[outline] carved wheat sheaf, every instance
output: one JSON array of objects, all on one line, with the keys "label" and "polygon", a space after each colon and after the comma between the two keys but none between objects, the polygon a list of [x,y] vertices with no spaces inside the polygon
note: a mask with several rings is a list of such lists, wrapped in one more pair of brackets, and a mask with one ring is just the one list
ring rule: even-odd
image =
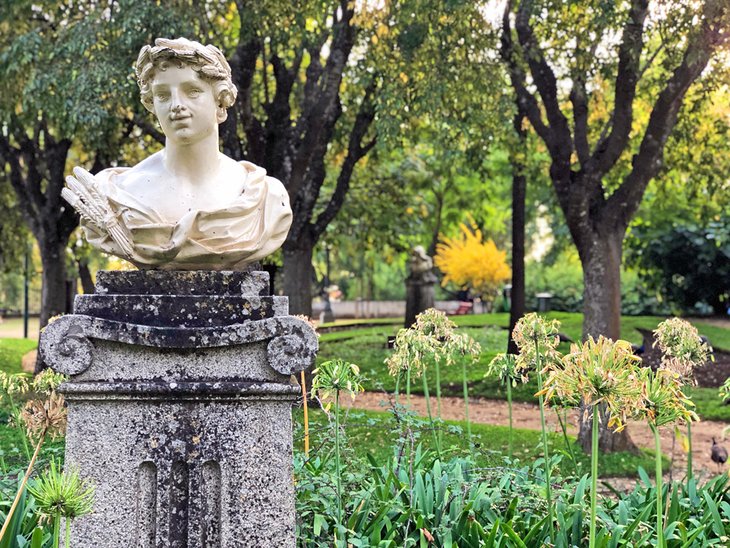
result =
[{"label": "carved wheat sheaf", "polygon": [[97,190],[97,182],[92,174],[80,167],[76,167],[73,171],[74,175],[66,178],[67,187],[61,190],[62,197],[78,212],[82,219],[98,232],[109,235],[119,246],[127,257],[131,257],[133,253],[133,245],[130,237],[125,227],[119,223],[117,216],[110,207],[108,199]]}]

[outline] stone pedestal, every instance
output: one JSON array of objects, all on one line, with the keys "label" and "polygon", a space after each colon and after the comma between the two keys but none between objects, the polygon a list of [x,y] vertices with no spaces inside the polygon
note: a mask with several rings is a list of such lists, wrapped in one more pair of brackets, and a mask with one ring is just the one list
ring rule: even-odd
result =
[{"label": "stone pedestal", "polygon": [[292,432],[290,407],[300,393],[290,375],[312,365],[317,348],[317,337],[309,324],[288,314],[287,298],[268,296],[268,273],[135,271],[98,273],[96,294],[77,296],[73,315],[64,316],[47,326],[40,341],[43,358],[54,370],[71,376],[61,387],[70,407],[65,462],[97,485],[94,512],[72,523],[73,547],[140,547],[171,548],[286,547],[295,545],[294,494],[291,473]]},{"label": "stone pedestal", "polygon": [[434,286],[437,280],[435,276],[430,272],[427,272],[409,276],[406,280],[406,313],[404,325],[408,329],[415,321],[417,315],[426,310],[434,307],[435,299],[435,290]]}]

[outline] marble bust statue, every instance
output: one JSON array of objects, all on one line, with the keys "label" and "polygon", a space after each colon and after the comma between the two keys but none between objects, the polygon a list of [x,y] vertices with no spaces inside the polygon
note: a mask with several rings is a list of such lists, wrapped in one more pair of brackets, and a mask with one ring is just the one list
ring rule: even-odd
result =
[{"label": "marble bust statue", "polygon": [[236,162],[219,151],[218,125],[226,119],[228,107],[233,106],[237,91],[231,79],[231,68],[218,48],[180,38],[175,40],[157,39],[154,46],[145,46],[140,53],[135,68],[143,105],[155,115],[166,137],[165,148],[132,167],[112,167],[93,175],[77,166],[61,195],[79,212],[86,237],[93,246],[129,261],[142,269],[193,270],[234,270],[267,256],[281,246],[291,225],[292,215],[287,192],[281,182],[267,175],[264,169],[246,161]]}]

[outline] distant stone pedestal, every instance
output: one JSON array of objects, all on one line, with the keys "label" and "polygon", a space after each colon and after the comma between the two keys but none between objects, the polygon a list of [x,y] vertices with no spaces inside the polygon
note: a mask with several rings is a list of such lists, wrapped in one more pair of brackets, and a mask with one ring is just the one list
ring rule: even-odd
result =
[{"label": "distant stone pedestal", "polygon": [[404,324],[406,328],[410,327],[415,321],[417,315],[426,310],[434,307],[435,297],[435,288],[436,278],[431,272],[422,273],[417,276],[410,276],[406,280],[406,314]]},{"label": "distant stone pedestal", "polygon": [[309,324],[288,314],[288,298],[268,295],[268,273],[131,271],[98,273],[96,294],[76,296],[74,314],[61,317],[48,326],[40,339],[43,358],[53,369],[71,377],[61,388],[70,406],[65,461],[96,485],[94,512],[72,522],[72,546],[79,547],[220,548],[266,546],[286,547],[295,545],[294,495],[291,472],[292,437],[291,406],[300,393],[290,376],[312,365],[317,349],[317,337]]}]

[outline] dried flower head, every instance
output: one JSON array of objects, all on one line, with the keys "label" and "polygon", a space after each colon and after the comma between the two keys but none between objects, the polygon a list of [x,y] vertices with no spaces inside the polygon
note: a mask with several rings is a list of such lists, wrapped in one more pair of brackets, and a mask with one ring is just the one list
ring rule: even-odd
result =
[{"label": "dried flower head", "polygon": [[703,366],[712,355],[712,350],[707,343],[702,340],[697,329],[688,322],[679,318],[671,318],[659,324],[654,332],[655,340],[654,347],[658,346],[662,352],[661,367],[674,372],[679,375],[683,383],[696,383],[693,376],[693,370],[697,367]]},{"label": "dried flower head", "polygon": [[391,375],[396,377],[403,371],[410,370],[412,376],[419,377],[429,362],[436,362],[451,366],[458,357],[468,356],[473,360],[477,358],[481,352],[481,348],[479,344],[466,334],[456,332],[457,327],[444,313],[431,308],[417,316],[414,325],[407,329],[401,329],[396,336],[393,354],[385,360]]},{"label": "dried flower head", "polygon": [[318,368],[313,371],[314,377],[312,383],[312,395],[318,397],[322,400],[327,400],[337,393],[344,391],[348,393],[354,401],[357,394],[364,391],[361,380],[360,370],[358,366],[340,359],[336,359],[322,363]]},{"label": "dried flower head", "polygon": [[22,420],[26,427],[28,438],[36,440],[46,435],[50,435],[54,438],[65,433],[67,413],[63,396],[52,391],[45,400],[35,399],[28,401],[21,415]]},{"label": "dried flower head", "polygon": [[501,353],[495,356],[488,366],[485,377],[497,377],[503,385],[510,383],[513,387],[516,386],[518,381],[525,383],[529,380],[524,370],[520,371],[517,370],[517,364],[516,355]]},{"label": "dried flower head", "polygon": [[520,352],[517,358],[517,371],[524,372],[536,369],[539,351],[541,368],[546,368],[559,361],[561,357],[556,349],[559,343],[559,337],[558,333],[560,322],[556,320],[549,321],[535,313],[529,313],[522,317],[516,324],[512,332],[512,337]]},{"label": "dried flower head", "polygon": [[50,516],[59,516],[69,519],[73,519],[91,512],[93,508],[95,487],[89,482],[81,479],[77,470],[68,470],[62,473],[60,468],[52,460],[48,469],[41,473],[38,478],[29,485],[28,490],[35,500],[39,510],[44,514]]},{"label": "dried flower head", "polygon": [[655,373],[646,367],[641,370],[642,378],[642,391],[640,405],[635,408],[634,417],[648,421],[651,426],[658,427],[669,424],[686,423],[700,420],[693,409],[694,403],[682,392],[682,382],[680,376],[676,373],[667,369],[658,369]]},{"label": "dried flower head", "polygon": [[632,409],[634,409],[641,399],[641,389],[638,366],[641,360],[633,354],[630,343],[620,340],[615,342],[601,336],[596,340],[591,337],[583,345],[572,344],[570,353],[564,357],[560,366],[549,368],[542,393],[548,401],[552,401],[568,407],[578,407],[582,401],[588,406],[605,405],[608,413],[608,426],[619,430],[623,429]]}]

